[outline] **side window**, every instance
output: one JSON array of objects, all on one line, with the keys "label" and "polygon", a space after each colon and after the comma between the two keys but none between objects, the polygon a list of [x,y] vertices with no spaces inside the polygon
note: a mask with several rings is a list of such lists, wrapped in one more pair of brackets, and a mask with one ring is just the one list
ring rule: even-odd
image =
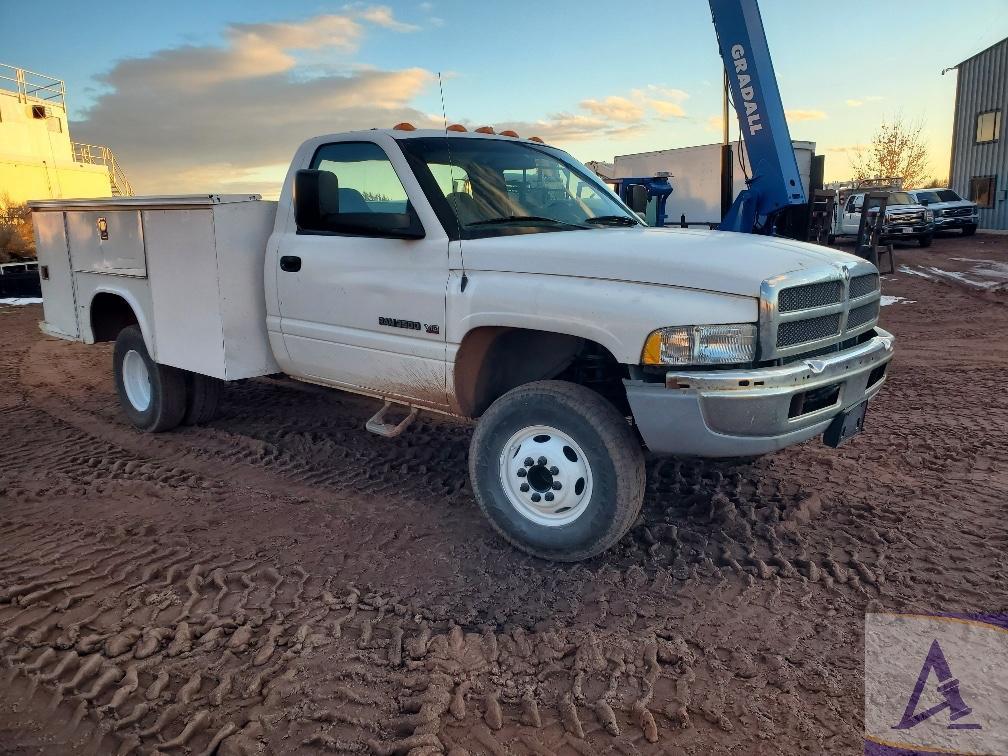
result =
[{"label": "side window", "polygon": [[969,198],[976,203],[979,208],[993,208],[996,188],[996,177],[992,176],[971,177],[969,188]]},{"label": "side window", "polygon": [[336,176],[338,183],[338,215],[362,213],[401,214],[409,212],[408,198],[405,190],[384,150],[376,144],[363,142],[349,142],[324,145],[315,153],[310,168],[330,172]]},{"label": "side window", "polygon": [[856,202],[858,196],[852,195],[848,200],[846,210],[846,212],[851,213],[855,212],[860,209],[860,204]]},{"label": "side window", "polygon": [[1000,137],[1001,121],[1001,110],[994,110],[981,113],[977,115],[976,139],[976,143],[986,143],[998,141]]}]

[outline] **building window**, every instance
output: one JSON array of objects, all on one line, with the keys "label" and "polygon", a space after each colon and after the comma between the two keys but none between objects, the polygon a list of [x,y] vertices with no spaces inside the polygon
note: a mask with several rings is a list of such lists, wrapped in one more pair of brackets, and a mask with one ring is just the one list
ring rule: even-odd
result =
[{"label": "building window", "polygon": [[996,177],[993,176],[971,177],[969,188],[969,199],[975,202],[981,208],[994,208],[994,197],[996,186]]},{"label": "building window", "polygon": [[977,116],[976,139],[976,143],[987,143],[999,140],[1001,124],[1001,110],[993,110],[981,113]]}]

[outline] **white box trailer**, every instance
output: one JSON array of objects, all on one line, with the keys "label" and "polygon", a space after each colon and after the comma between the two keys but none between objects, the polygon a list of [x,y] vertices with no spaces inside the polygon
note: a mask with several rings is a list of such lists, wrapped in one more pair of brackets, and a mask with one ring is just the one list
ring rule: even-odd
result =
[{"label": "white box trailer", "polygon": [[[673,192],[666,205],[666,224],[675,225],[683,214],[691,222],[719,222],[721,218],[721,143],[660,150],[648,152],[615,156],[612,178],[652,177],[661,173],[669,173]],[[812,161],[815,153],[815,142],[794,141],[793,144],[804,191],[808,194]],[[738,163],[738,143],[732,143],[732,198],[736,197],[745,187],[743,168]],[[742,159],[745,173],[752,173],[743,144]],[[652,202],[649,212],[648,223],[654,223]]]},{"label": "white box trailer", "polygon": [[43,201],[31,202],[38,252],[45,319],[42,327],[52,335],[92,343],[96,341],[91,313],[101,302],[100,293],[112,292],[129,300],[154,362],[213,377],[234,380],[279,372],[267,336],[263,271],[266,246],[273,229],[277,202],[262,201],[259,195],[198,195]]}]

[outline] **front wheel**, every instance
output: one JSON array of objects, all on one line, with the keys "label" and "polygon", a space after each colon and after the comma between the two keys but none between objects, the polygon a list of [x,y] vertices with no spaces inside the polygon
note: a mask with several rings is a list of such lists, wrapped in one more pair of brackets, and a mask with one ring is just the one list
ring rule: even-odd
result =
[{"label": "front wheel", "polygon": [[927,234],[922,236],[918,240],[919,246],[923,248],[931,246],[933,238],[932,234]]},{"label": "front wheel", "polygon": [[975,234],[977,229],[977,225],[968,225],[963,227],[962,232],[962,236],[971,236]]},{"label": "front wheel", "polygon": [[518,387],[498,399],[480,419],[472,439],[469,458],[470,475],[477,502],[496,530],[512,544],[537,557],[561,561],[576,561],[596,556],[616,543],[627,532],[640,511],[646,482],[642,447],[623,416],[600,395],[581,386],[560,381],[540,381]]},{"label": "front wheel", "polygon": [[116,387],[122,408],[132,424],[141,430],[148,432],[159,432],[172,429],[182,421],[186,411],[186,388],[184,372],[176,368],[155,363],[149,355],[140,329],[136,326],[128,326],[121,331],[116,340],[113,355],[113,368]]}]

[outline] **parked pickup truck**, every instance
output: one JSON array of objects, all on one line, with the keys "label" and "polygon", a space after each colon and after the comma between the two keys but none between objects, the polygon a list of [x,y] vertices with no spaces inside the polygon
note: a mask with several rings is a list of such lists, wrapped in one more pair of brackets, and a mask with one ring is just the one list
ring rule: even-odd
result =
[{"label": "parked pickup truck", "polygon": [[970,236],[976,233],[979,222],[979,215],[977,203],[962,199],[955,191],[945,188],[925,189],[910,190],[905,193],[916,203],[926,207],[933,212],[935,228],[938,231],[961,229],[963,236]]},{"label": "parked pickup truck", "polygon": [[469,472],[477,501],[495,528],[512,543],[539,557],[573,561],[596,555],[620,540],[639,514],[645,488],[644,448],[656,455],[758,456],[819,436],[834,446],[861,429],[868,400],[880,391],[894,347],[894,337],[876,326],[880,302],[879,271],[861,259],[816,245],[737,233],[649,228],[590,171],[562,150],[508,135],[414,130],[401,127],[324,136],[306,141],[295,155],[277,203],[254,196],[202,195],[32,202],[44,297],[45,333],[86,343],[114,342],[114,380],[125,416],[140,430],[154,432],[211,420],[224,382],[275,374],[385,400],[367,428],[384,436],[397,436],[421,410],[473,419]]},{"label": "parked pickup truck", "polygon": [[[933,212],[915,201],[908,192],[901,191],[890,191],[888,197],[880,242],[885,243],[896,241],[917,241],[920,247],[927,247],[931,245],[935,228]],[[839,207],[835,217],[833,231],[830,237],[830,242],[837,238],[846,237],[857,237],[866,191],[852,193],[843,205]]]}]

